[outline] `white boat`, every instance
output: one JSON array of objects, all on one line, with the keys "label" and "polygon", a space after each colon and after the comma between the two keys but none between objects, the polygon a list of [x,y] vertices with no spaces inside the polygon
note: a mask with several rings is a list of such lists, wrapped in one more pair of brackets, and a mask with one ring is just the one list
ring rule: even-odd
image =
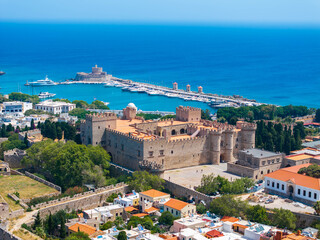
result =
[{"label": "white boat", "polygon": [[115,83],[113,82],[108,82],[104,84],[104,87],[114,87],[115,85]]},{"label": "white boat", "polygon": [[154,90],[150,90],[146,92],[150,95],[158,95],[158,91]]},{"label": "white boat", "polygon": [[131,87],[133,88],[129,88],[129,91],[134,92],[138,92],[140,90],[136,87]]},{"label": "white boat", "polygon": [[122,91],[130,91],[131,86],[130,88],[130,86],[126,86],[122,88]]},{"label": "white boat", "polygon": [[57,83],[53,81],[46,76],[46,78],[41,80],[38,80],[34,82],[30,82],[29,81],[28,86],[50,86],[57,85]]},{"label": "white boat", "polygon": [[45,99],[54,97],[56,94],[47,92],[40,92],[38,95],[39,98],[41,99]]},{"label": "white boat", "polygon": [[178,97],[178,95],[173,93],[169,93],[165,94],[167,97]]},{"label": "white boat", "polygon": [[142,88],[138,88],[138,92],[141,93],[146,92],[148,89],[144,87],[140,87]]}]

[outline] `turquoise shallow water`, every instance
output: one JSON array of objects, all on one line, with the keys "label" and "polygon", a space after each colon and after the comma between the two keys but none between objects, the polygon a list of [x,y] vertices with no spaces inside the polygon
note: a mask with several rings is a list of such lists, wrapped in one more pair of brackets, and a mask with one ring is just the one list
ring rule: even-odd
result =
[{"label": "turquoise shallow water", "polygon": [[[118,25],[104,24],[34,24],[0,23],[0,69],[8,73],[0,78],[1,93],[7,93],[19,90],[26,93],[32,93],[31,89],[23,86],[26,81],[41,79],[47,75],[55,81],[71,78],[79,71],[89,72],[94,64],[101,66],[108,72],[118,77],[167,86],[171,86],[175,80],[183,88],[189,83],[194,91],[198,85],[203,86],[205,92],[209,92],[228,95],[237,94],[263,102],[285,105],[290,104],[320,107],[320,96],[318,91],[320,83],[320,29],[314,28],[229,27],[207,26]],[[57,97],[63,97],[71,99],[82,99],[90,102],[95,98],[109,102],[112,109],[121,109],[131,101],[144,110],[164,110],[173,111],[177,105],[189,105],[207,108],[206,104],[144,94],[124,92],[116,88],[106,88],[95,85],[62,85],[42,89],[34,88],[34,94],[44,90],[57,93]]]}]

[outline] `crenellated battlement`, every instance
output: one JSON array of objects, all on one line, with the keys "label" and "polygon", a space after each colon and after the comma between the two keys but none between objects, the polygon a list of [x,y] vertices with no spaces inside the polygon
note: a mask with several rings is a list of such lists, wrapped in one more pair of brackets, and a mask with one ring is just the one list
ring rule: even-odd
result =
[{"label": "crenellated battlement", "polygon": [[236,126],[238,129],[250,131],[255,131],[257,127],[258,126],[254,123],[251,123],[242,121],[238,121],[236,124]]},{"label": "crenellated battlement", "polygon": [[91,121],[102,121],[115,120],[117,119],[117,115],[115,113],[111,112],[107,112],[103,113],[97,113],[87,114],[86,116],[86,120]]},{"label": "crenellated battlement", "polygon": [[107,132],[111,132],[117,134],[117,135],[126,137],[140,142],[145,141],[144,139],[140,138],[137,137],[130,134],[125,133],[112,129],[107,128],[105,129]]},{"label": "crenellated battlement", "polygon": [[201,112],[201,109],[199,108],[188,106],[180,106],[176,108],[176,111],[187,112],[192,111],[196,111],[200,112],[199,111]]}]

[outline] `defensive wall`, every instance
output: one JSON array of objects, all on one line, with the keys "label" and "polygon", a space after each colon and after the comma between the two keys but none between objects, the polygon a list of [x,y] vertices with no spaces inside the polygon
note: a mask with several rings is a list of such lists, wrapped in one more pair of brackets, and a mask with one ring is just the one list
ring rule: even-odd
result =
[{"label": "defensive wall", "polygon": [[[292,212],[296,217],[297,218],[295,223],[297,228],[304,228],[309,227],[316,221],[320,221],[320,216],[309,214],[302,213],[298,212]],[[272,216],[274,213],[271,211],[274,209],[266,208],[269,215]]]},{"label": "defensive wall", "polygon": [[10,168],[19,168],[23,167],[21,163],[21,159],[22,160],[25,155],[26,157],[26,152],[23,150],[22,150],[15,148],[16,149],[5,151],[4,154],[4,161],[8,163],[9,163]]},{"label": "defensive wall", "polygon": [[40,216],[43,217],[49,214],[53,214],[61,210],[69,211],[81,209],[88,209],[98,207],[103,205],[107,198],[109,196],[113,193],[121,193],[123,194],[129,191],[128,185],[122,183],[118,183],[118,184],[97,189],[96,190],[74,195],[73,197],[67,197],[56,200],[50,201],[46,203],[41,203],[36,205],[33,209],[39,208]]},{"label": "defensive wall", "polygon": [[164,179],[165,183],[164,185],[166,189],[170,191],[173,196],[182,198],[186,197],[189,199],[194,198],[196,204],[200,203],[199,202],[203,201],[206,203],[207,207],[213,199],[209,196],[205,194],[201,193],[197,191],[180,185]]},{"label": "defensive wall", "polygon": [[39,177],[35,175],[30,173],[31,172],[25,171],[25,175],[33,179],[50,187],[55,189],[61,193],[61,187],[54,184]]},{"label": "defensive wall", "polygon": [[22,240],[22,239],[16,236],[9,232],[5,229],[0,226],[0,240]]}]

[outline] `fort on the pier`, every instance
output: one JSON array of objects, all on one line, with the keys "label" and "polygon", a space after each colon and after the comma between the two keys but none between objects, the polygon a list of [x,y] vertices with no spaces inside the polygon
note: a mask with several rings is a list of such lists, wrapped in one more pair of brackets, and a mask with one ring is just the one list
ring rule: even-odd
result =
[{"label": "fort on the pier", "polygon": [[233,161],[239,150],[251,148],[255,147],[255,135],[256,125],[252,123],[238,122],[236,126],[201,119],[201,109],[197,108],[180,106],[176,108],[176,118],[156,121],[149,120],[147,121],[140,117],[136,116],[137,109],[134,104],[130,103],[127,107],[123,109],[123,116],[121,119],[115,114],[111,112],[87,115],[85,120],[81,121],[81,137],[84,144],[100,145],[111,155],[111,161],[117,164],[133,170],[145,170],[160,173],[166,170],[205,164],[216,164]]}]

